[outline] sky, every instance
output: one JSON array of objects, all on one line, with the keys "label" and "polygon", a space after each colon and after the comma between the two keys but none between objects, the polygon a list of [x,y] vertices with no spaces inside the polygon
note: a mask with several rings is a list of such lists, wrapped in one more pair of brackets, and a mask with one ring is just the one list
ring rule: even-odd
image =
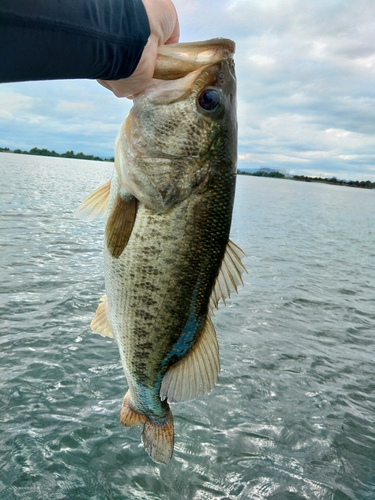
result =
[{"label": "sky", "polygon": [[[181,41],[203,40],[218,37],[232,38],[236,43],[236,66],[238,89],[239,169],[273,168],[289,174],[375,181],[375,0],[234,0],[175,0],[181,28]],[[60,153],[70,150],[105,157],[113,157],[113,144],[121,123],[131,107],[130,100],[117,98],[94,81],[71,80],[50,82],[28,82],[0,85],[0,147],[29,149],[35,146],[54,150]]]}]

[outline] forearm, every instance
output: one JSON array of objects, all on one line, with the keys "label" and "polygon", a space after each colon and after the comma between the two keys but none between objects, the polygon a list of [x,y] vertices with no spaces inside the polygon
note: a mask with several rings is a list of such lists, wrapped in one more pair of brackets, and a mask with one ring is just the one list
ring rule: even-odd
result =
[{"label": "forearm", "polygon": [[81,78],[115,80],[130,76],[136,68],[150,33],[150,28],[146,12],[141,0],[48,0],[0,0],[0,82]]}]

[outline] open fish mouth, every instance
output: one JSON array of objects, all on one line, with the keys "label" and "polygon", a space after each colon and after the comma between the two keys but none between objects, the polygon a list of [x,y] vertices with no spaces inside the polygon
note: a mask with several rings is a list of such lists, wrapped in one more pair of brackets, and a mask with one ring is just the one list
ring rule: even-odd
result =
[{"label": "open fish mouth", "polygon": [[168,80],[174,80],[182,78],[191,73],[205,66],[214,64],[221,60],[226,59],[235,52],[235,44],[232,40],[224,38],[217,38],[201,42],[190,42],[166,45],[159,47],[154,76],[155,79]]},{"label": "open fish mouth", "polygon": [[[193,91],[196,81],[200,79],[203,73],[206,79],[206,85],[212,84],[216,78],[215,72],[204,72],[207,68],[212,67],[223,61],[227,62],[232,61],[233,66],[233,57],[235,50],[235,43],[231,40],[223,38],[217,38],[202,42],[192,42],[164,45],[159,47],[153,79],[149,86],[140,94],[147,94],[149,100],[156,104],[167,104],[185,99],[187,95]],[[233,70],[230,77],[235,78]]]}]

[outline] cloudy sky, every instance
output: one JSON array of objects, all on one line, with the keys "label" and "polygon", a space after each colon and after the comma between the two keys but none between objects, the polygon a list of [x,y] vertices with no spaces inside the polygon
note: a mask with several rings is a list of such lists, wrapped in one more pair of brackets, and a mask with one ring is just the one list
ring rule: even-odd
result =
[{"label": "cloudy sky", "polygon": [[[239,150],[239,169],[269,167],[295,174],[334,176],[345,179],[375,181],[375,0],[236,0],[175,0],[181,23],[181,41],[203,40],[220,36],[231,38],[237,43],[236,60],[238,87]],[[63,152],[70,150],[106,157],[113,156],[113,143],[121,122],[130,108],[130,102],[125,99],[118,99],[94,81],[74,81],[38,82],[0,85],[0,147],[28,149],[35,146]]]}]

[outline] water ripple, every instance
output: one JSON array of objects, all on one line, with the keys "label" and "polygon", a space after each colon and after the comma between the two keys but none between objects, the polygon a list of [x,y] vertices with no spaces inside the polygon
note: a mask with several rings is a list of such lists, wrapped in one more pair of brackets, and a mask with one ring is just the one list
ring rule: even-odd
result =
[{"label": "water ripple", "polygon": [[1,342],[0,498],[6,500],[162,500],[248,500],[372,500],[375,496],[375,383],[375,337],[375,233],[372,215],[375,211],[375,197],[372,191],[240,176],[231,238],[247,252],[245,288],[214,316],[220,347],[222,368],[216,389],[208,396],[187,404],[173,405],[176,428],[175,458],[165,467],[151,463],[140,442],[140,428],[124,429],[119,422],[119,408],[127,388],[115,342],[91,334],[88,326],[104,289],[101,254],[103,221],[88,224],[73,218],[72,213],[83,197],[108,178],[113,165],[91,162],[0,154],[1,230],[0,292]]}]

